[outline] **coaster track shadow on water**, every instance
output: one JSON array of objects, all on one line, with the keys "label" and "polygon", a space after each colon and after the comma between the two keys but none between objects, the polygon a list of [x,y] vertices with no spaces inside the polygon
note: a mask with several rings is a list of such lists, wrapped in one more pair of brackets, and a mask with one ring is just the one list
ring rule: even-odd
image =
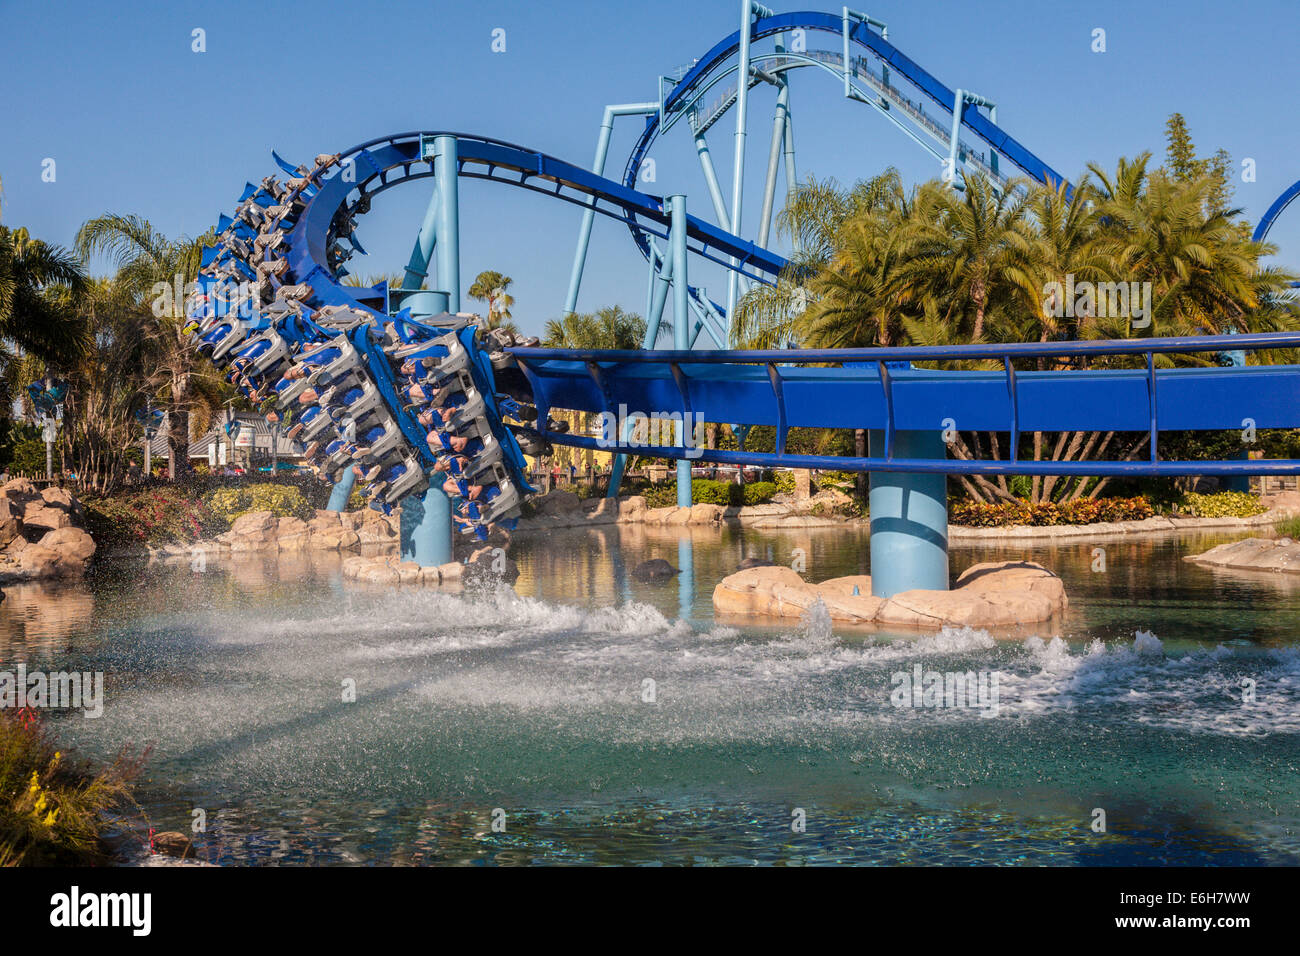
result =
[{"label": "coaster track shadow on water", "polygon": [[[913,348],[727,350],[727,317],[745,283],[772,283],[786,262],[767,247],[779,165],[789,191],[795,180],[789,76],[796,70],[830,74],[846,96],[879,114],[953,171],[978,171],[1003,182],[1002,164],[1041,182],[1065,180],[997,125],[996,104],[967,90],[950,90],[891,44],[884,24],[855,11],[778,13],[747,3],[742,27],[677,75],[661,78],[658,101],[607,107],[592,170],[486,136],[420,130],[378,138],[299,167],[271,154],[286,176],[247,185],[233,215],[219,218],[217,244],[205,250],[197,291],[187,303],[192,337],[237,386],[301,441],[322,476],[335,483],[330,508],[343,510],[357,480],[373,507],[388,512],[401,502],[402,557],[427,565],[449,562],[456,531],[484,539],[494,524],[512,528],[529,493],[524,457],[558,444],[618,452],[608,494],[617,495],[626,453],[677,459],[678,504],[690,505],[690,461],[870,472],[872,590],[882,598],[910,588],[948,589],[946,475],[1244,476],[1300,473],[1300,461],[1172,461],[1159,458],[1160,432],[1300,426],[1300,366],[1245,365],[1245,351],[1300,347],[1300,333]],[[458,179],[463,176],[537,192],[584,208],[565,311],[575,308],[594,215],[622,220],[649,265],[645,350],[583,351],[522,347],[461,312]],[[421,179],[433,179],[433,192],[400,289],[344,287],[345,261],[362,249],[356,223],[380,192]],[[548,414],[554,408],[616,414],[621,407],[776,429],[775,453],[691,448],[679,428],[673,446],[637,444],[626,429],[612,442],[561,431]],[[635,188],[653,143],[684,119],[694,139],[716,223],[687,212],[686,196],[658,197]],[[1023,433],[1083,430],[1148,432],[1146,460],[1030,461],[1016,458]],[[740,237],[748,91],[761,83],[775,86],[778,95],[757,241]],[[864,458],[786,454],[789,428],[868,429],[871,455]],[[1010,460],[949,460],[942,435],[957,422],[962,429],[1009,432]],[[707,131],[733,109],[737,128],[731,208],[726,207],[708,149]],[[641,116],[645,126],[618,182],[603,175],[612,127],[620,116]],[[1140,355],[1144,369],[1024,371],[1024,360]],[[728,303],[718,304],[687,280],[693,257],[728,269]],[[1156,368],[1157,355],[1210,352],[1237,356],[1231,367]],[[1000,361],[1001,371],[941,371],[912,368],[912,361]],[[674,303],[674,350],[652,350],[670,293]],[[702,332],[714,339],[713,351],[693,348]],[[437,289],[423,289],[434,266]]]}]

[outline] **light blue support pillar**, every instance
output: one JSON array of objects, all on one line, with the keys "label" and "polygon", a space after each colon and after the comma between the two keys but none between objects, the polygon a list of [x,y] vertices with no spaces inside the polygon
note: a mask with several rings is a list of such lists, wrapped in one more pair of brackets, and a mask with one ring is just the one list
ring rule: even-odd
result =
[{"label": "light blue support pillar", "polygon": [[[651,349],[657,341],[671,273],[672,262],[671,253],[667,258],[660,254],[652,238],[649,242],[650,253],[649,264],[649,287],[647,291],[647,325],[642,345],[642,349]],[[611,468],[610,478],[606,493],[606,498],[617,498],[627,463],[627,455],[620,453],[615,455]],[[621,439],[625,444],[632,435],[632,422],[624,422]]]},{"label": "light blue support pillar", "polygon": [[697,154],[715,212],[718,227],[730,232],[730,218],[728,214],[704,133],[702,132],[695,135]]},{"label": "light blue support pillar", "polygon": [[[647,318],[647,329],[644,342],[649,343],[644,347],[649,348],[657,341],[662,320],[663,311],[666,303],[673,266],[671,247],[658,272],[650,312]],[[652,243],[652,258],[654,254],[654,248]]]},{"label": "light blue support pillar", "polygon": [[437,238],[436,254],[439,288],[448,294],[448,310],[454,313],[460,310],[459,210],[458,199],[458,142],[455,136],[443,135],[435,138],[439,206],[437,220]]},{"label": "light blue support pillar", "polygon": [[[751,47],[753,4],[752,0],[742,0],[742,12],[737,80],[736,116],[737,120],[734,155],[730,231],[739,237],[742,226],[742,211],[744,164],[748,93],[751,69]],[[736,303],[739,292],[739,273],[733,270],[728,273],[728,292],[727,311],[729,320],[734,321]]]},{"label": "light blue support pillar", "polygon": [[[458,193],[458,146],[455,136],[444,136],[435,138],[436,206],[435,220],[437,241],[432,251],[436,253],[438,283],[446,296],[447,310],[454,313],[460,310],[460,283]],[[447,563],[453,560],[451,502],[434,472],[433,482],[422,497],[409,496],[403,501],[400,528],[401,553],[403,560],[412,560],[423,566],[433,566]]]},{"label": "light blue support pillar", "polygon": [[785,78],[783,78],[777,100],[774,119],[764,191],[763,201],[758,238],[758,245],[766,247],[769,236],[773,213],[778,170],[785,138],[785,124],[789,93]]},{"label": "light blue support pillar", "polygon": [[436,566],[451,562],[453,558],[451,531],[451,501],[447,494],[437,487],[432,486],[421,496],[410,495],[403,500],[401,507],[400,533],[401,555],[404,561],[414,561],[422,566]]},{"label": "light blue support pillar", "polygon": [[[684,351],[690,349],[690,334],[689,325],[691,318],[688,293],[686,196],[680,194],[669,197],[671,216],[671,256],[673,271],[674,311],[674,348]],[[688,507],[693,503],[690,461],[679,458],[676,466],[677,502],[679,507]],[[691,427],[691,423],[684,422],[678,425],[676,443],[680,446],[685,445],[685,429]]]},{"label": "light blue support pillar", "polygon": [[[885,598],[912,589],[949,590],[947,480],[945,475],[874,472],[870,476],[870,567],[873,595]],[[937,460],[947,457],[941,430],[895,432],[893,457]],[[885,457],[885,434],[873,429],[869,434],[871,457]]]},{"label": "light blue support pillar", "polygon": [[346,510],[356,480],[356,476],[353,468],[349,467],[344,470],[342,478],[333,486],[327,506],[328,510],[334,512],[342,512]]},{"label": "light blue support pillar", "polygon": [[436,236],[437,216],[440,205],[438,189],[435,185],[403,278],[401,289],[419,289],[428,276],[428,265],[436,244]]},{"label": "light blue support pillar", "polygon": [[[592,171],[598,175],[603,175],[614,121],[617,116],[657,113],[661,104],[655,103],[612,105],[605,108],[592,167]],[[587,201],[580,229],[564,310],[566,314],[575,311],[595,213],[595,198]]]},{"label": "light blue support pillar", "polygon": [[689,620],[693,611],[694,594],[693,542],[688,528],[686,535],[678,540],[678,564],[680,571],[678,576],[679,598],[679,618],[683,620]]},{"label": "light blue support pillar", "polygon": [[[1251,489],[1250,479],[1249,475],[1232,475],[1222,478],[1220,484],[1224,491],[1250,493]],[[1249,460],[1249,449],[1242,448],[1234,453],[1232,457],[1237,460]]]}]

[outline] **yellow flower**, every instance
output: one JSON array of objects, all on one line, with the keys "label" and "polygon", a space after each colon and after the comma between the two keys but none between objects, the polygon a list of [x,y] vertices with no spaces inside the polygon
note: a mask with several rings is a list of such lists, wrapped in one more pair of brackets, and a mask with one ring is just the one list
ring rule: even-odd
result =
[{"label": "yellow flower", "polygon": [[58,813],[58,809],[54,807],[46,816],[43,822],[45,826],[50,827],[54,825]]}]

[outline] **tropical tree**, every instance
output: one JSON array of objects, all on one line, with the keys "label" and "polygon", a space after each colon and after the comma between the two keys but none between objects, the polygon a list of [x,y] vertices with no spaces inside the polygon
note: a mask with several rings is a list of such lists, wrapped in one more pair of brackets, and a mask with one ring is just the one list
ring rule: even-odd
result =
[{"label": "tropical tree", "polygon": [[[642,348],[648,325],[639,314],[626,312],[618,305],[602,308],[593,313],[568,313],[560,319],[547,320],[541,344],[545,347],[588,350],[611,349],[637,349]],[[665,321],[660,324],[656,341],[665,339],[672,341],[672,324]]]},{"label": "tropical tree", "polygon": [[[626,312],[616,305],[599,309],[594,313],[569,313],[559,319],[547,320],[542,339],[542,347],[590,350],[618,349],[629,350],[642,348],[647,330],[647,323],[639,314]],[[573,412],[568,415],[571,427],[585,432],[590,426],[593,416],[584,412]],[[577,461],[578,449],[557,448],[554,454],[557,461]],[[658,339],[671,338],[672,330],[670,323],[662,322],[658,331]],[[594,460],[592,449],[586,449],[584,457],[589,474]]]},{"label": "tropical tree", "polygon": [[[892,171],[847,190],[830,181],[798,186],[777,223],[794,247],[791,263],[775,285],[752,289],[738,304],[732,330],[737,345],[772,347],[792,342],[823,347],[1037,341],[1164,335],[1300,328],[1298,312],[1281,297],[1291,275],[1259,264],[1274,248],[1251,242],[1239,209],[1225,208],[1222,160],[1200,160],[1174,137],[1168,169],[1150,171],[1148,154],[1120,159],[1112,170],[1093,165],[1073,191],[1055,183],[994,183],[982,176],[964,177],[961,190],[933,181],[905,191]],[[1131,459],[1144,452],[1146,435],[1065,432],[1031,434],[1034,460]],[[1110,482],[1091,478],[1013,479],[971,476],[957,479],[977,501],[1027,496],[1036,501],[1097,497]],[[1098,289],[1150,290],[1150,323],[1141,321],[1138,310],[1110,310],[1100,295],[1065,304],[1066,290],[1086,283]],[[950,448],[958,458],[1004,458],[1006,434],[962,432]],[[1079,362],[1098,367],[1125,367],[1137,359],[1118,357]],[[1031,371],[1063,366],[1048,357],[1016,364]],[[1210,362],[1214,358],[1158,357],[1161,364]],[[865,454],[865,433],[855,434],[857,454]],[[1261,360],[1293,360],[1284,354]]]},{"label": "tropical tree", "polygon": [[147,331],[157,348],[158,369],[162,381],[160,397],[169,421],[170,477],[175,478],[178,462],[187,465],[192,413],[204,419],[212,414],[211,402],[220,394],[220,380],[213,365],[200,359],[184,329],[183,296],[174,294],[196,279],[204,246],[211,244],[216,236],[211,231],[197,238],[169,239],[143,217],[108,214],[86,221],[78,232],[74,246],[84,259],[104,254],[116,269],[114,283],[122,293],[134,297],[138,304],[148,304],[155,321]]},{"label": "tropical tree", "polygon": [[508,291],[513,279],[495,271],[484,271],[479,273],[468,291],[469,297],[478,301],[487,301],[487,320],[489,329],[504,328],[517,333],[517,328],[510,320],[512,316],[510,309],[515,300]]},{"label": "tropical tree", "polygon": [[83,485],[101,494],[110,494],[126,477],[129,447],[139,438],[135,414],[158,389],[161,377],[158,364],[166,350],[157,334],[156,317],[130,288],[104,278],[92,280],[82,295],[74,296],[63,290],[53,293],[61,308],[80,317],[92,333],[91,345],[76,362],[62,371],[69,383],[60,450],[66,464],[78,475]]},{"label": "tropical tree", "polygon": [[15,348],[55,365],[65,361],[75,361],[88,345],[89,336],[86,329],[76,316],[62,311],[43,293],[54,286],[64,286],[75,294],[84,290],[87,282],[83,269],[75,257],[62,247],[31,238],[26,228],[13,230],[0,226],[0,339],[5,345],[5,355],[12,355]]},{"label": "tropical tree", "polygon": [[[732,345],[743,348],[781,348],[796,342],[807,345],[808,325],[819,313],[806,314],[819,295],[811,285],[813,278],[824,276],[843,245],[845,224],[855,217],[897,217],[905,202],[900,175],[891,167],[881,174],[846,189],[833,178],[821,180],[812,177],[795,187],[776,219],[777,234],[789,238],[794,246],[787,265],[773,285],[755,284],[737,303],[730,330]],[[845,252],[839,263],[865,272],[872,269]],[[852,306],[844,300],[834,301],[827,310],[843,312]],[[843,338],[834,329],[826,329],[827,341]],[[834,291],[835,282],[828,277],[825,291]]]}]

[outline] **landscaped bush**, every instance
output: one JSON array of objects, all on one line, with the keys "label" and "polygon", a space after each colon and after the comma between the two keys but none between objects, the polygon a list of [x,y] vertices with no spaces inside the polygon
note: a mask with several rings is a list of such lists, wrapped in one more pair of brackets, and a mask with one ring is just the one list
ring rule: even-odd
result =
[{"label": "landscaped bush", "polygon": [[1212,494],[1187,493],[1182,504],[1182,512],[1197,517],[1250,517],[1264,513],[1267,509],[1261,502],[1258,496],[1244,492],[1220,492]]},{"label": "landscaped bush", "polygon": [[784,470],[777,470],[772,473],[772,482],[775,486],[778,493],[787,494],[793,494],[795,490],[795,478],[792,471]]},{"label": "landscaped bush", "polygon": [[225,524],[226,531],[240,515],[258,511],[270,511],[278,517],[297,517],[305,520],[314,516],[314,508],[300,489],[291,485],[264,483],[218,489],[208,494],[204,499],[211,514]]},{"label": "landscaped bush", "polygon": [[1140,498],[1107,498],[1059,503],[1054,502],[1035,504],[1023,499],[1012,502],[1003,502],[987,504],[968,501],[955,501],[950,507],[950,522],[957,525],[988,527],[1019,525],[1041,526],[1070,525],[1137,520],[1152,517],[1155,511],[1147,500]]},{"label": "landscaped bush", "polygon": [[113,817],[131,805],[130,780],[138,774],[143,758],[135,761],[124,755],[108,768],[96,771],[72,761],[59,751],[43,729],[39,717],[29,708],[18,710],[0,708],[0,866],[92,865],[108,862],[108,852],[100,834],[115,823]]},{"label": "landscaped bush", "polygon": [[766,481],[761,481],[739,486],[733,485],[730,487],[741,491],[743,505],[754,505],[769,502],[777,492],[777,486],[774,482]]},{"label": "landscaped bush", "polygon": [[[692,479],[692,504],[715,504],[725,507],[763,503],[771,500],[777,489],[773,482],[755,482],[742,486],[730,482],[699,478]],[[677,506],[676,483],[669,482],[658,485],[652,485],[640,491],[646,499],[648,507],[655,508]]]},{"label": "landscaped bush", "polygon": [[160,485],[146,489],[121,493],[109,498],[89,498],[83,501],[87,529],[102,549],[131,544],[145,544],[159,546],[169,544],[187,544],[227,528],[202,499],[184,487]]}]

